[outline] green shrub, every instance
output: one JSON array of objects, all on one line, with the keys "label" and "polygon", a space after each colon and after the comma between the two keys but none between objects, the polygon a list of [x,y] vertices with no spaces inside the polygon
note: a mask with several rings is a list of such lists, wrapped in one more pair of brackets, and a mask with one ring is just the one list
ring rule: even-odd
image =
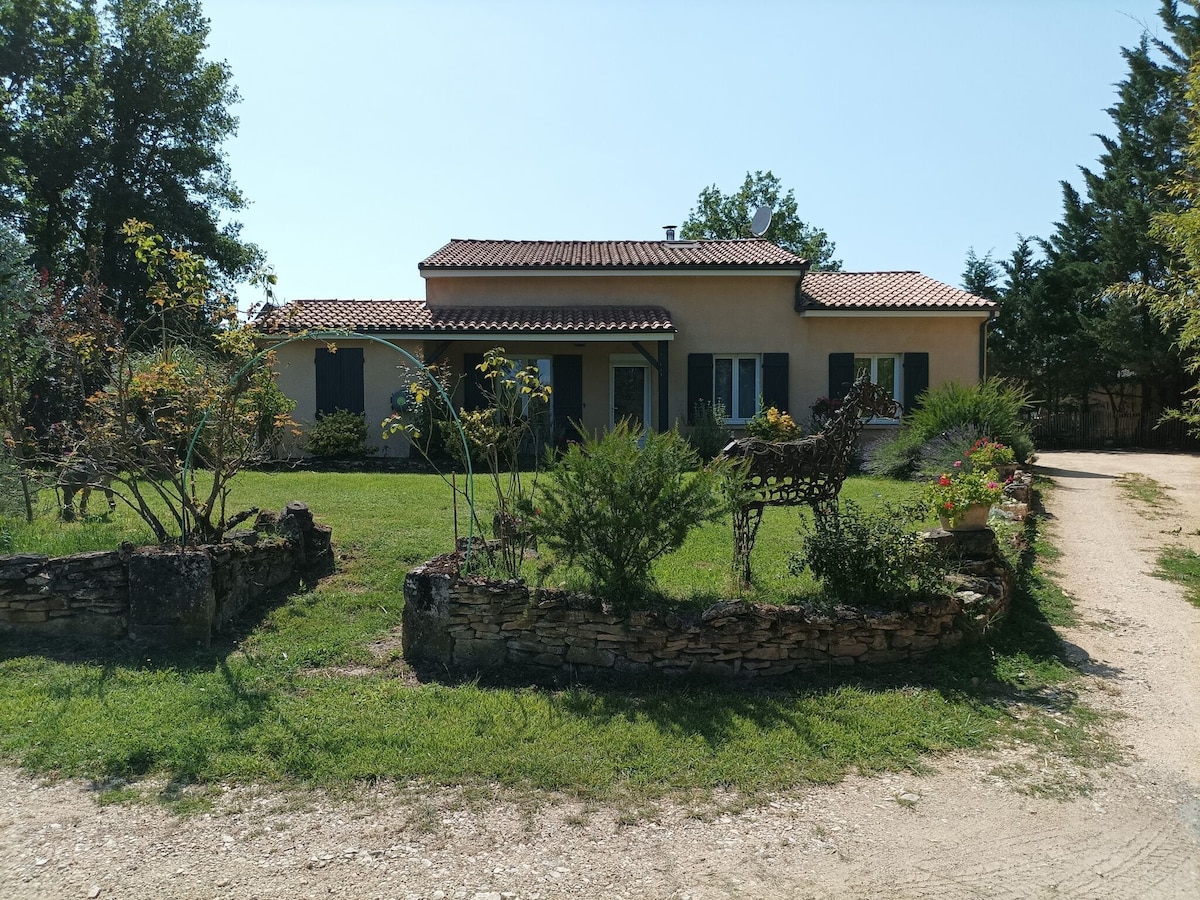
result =
[{"label": "green shrub", "polygon": [[921,503],[901,505],[884,504],[873,513],[868,513],[848,499],[830,511],[817,515],[813,527],[804,536],[804,549],[789,558],[788,567],[791,574],[801,574],[806,567],[821,584],[824,596],[830,603],[878,609],[905,609],[914,600],[933,595],[945,589],[944,577],[949,566],[935,547],[923,540],[914,528],[923,520],[925,509]]},{"label": "green shrub", "polygon": [[910,477],[916,469],[920,458],[924,443],[916,433],[907,428],[902,428],[893,435],[880,439],[870,445],[865,451],[864,467],[870,474],[897,479],[905,479]]},{"label": "green shrub", "polygon": [[725,408],[721,402],[711,403],[700,401],[696,405],[693,415],[693,423],[686,438],[701,460],[706,463],[717,457],[731,439],[730,432],[725,422]]},{"label": "green shrub", "polygon": [[958,426],[932,438],[919,447],[915,474],[921,477],[935,477],[956,467],[955,463],[963,464],[968,459],[967,454],[971,448],[980,438],[980,434],[976,426]]},{"label": "green shrub", "polygon": [[963,385],[957,382],[946,382],[922,394],[922,405],[912,412],[905,423],[922,444],[958,427],[976,428],[978,435],[996,439],[1012,447],[1019,461],[1025,462],[1034,451],[1029,427],[1021,418],[1021,413],[1029,404],[1029,394],[1007,382],[992,377],[976,385]]},{"label": "green shrub", "polygon": [[538,507],[525,511],[525,519],[532,522],[540,542],[568,564],[579,563],[594,590],[621,608],[646,598],[653,589],[652,563],[658,558],[680,548],[692,528],[721,516],[727,509],[720,496],[725,466],[719,463],[698,469],[699,456],[678,432],[644,432],[623,422],[601,437],[588,436],[582,445],[572,444],[555,465]]},{"label": "green shrub", "polygon": [[1028,394],[1000,379],[989,379],[977,385],[965,386],[957,382],[944,383],[922,394],[922,405],[907,416],[901,430],[893,437],[876,442],[866,453],[866,468],[870,473],[895,478],[908,478],[916,474],[930,475],[943,471],[956,459],[961,459],[974,442],[982,438],[992,438],[1012,449],[1017,461],[1029,462],[1035,450],[1028,425],[1020,417],[1028,402]]},{"label": "green shrub", "polygon": [[319,458],[330,459],[346,459],[361,458],[376,452],[366,444],[367,434],[367,424],[364,415],[340,409],[319,418],[316,424],[308,432],[308,449],[311,454]]}]

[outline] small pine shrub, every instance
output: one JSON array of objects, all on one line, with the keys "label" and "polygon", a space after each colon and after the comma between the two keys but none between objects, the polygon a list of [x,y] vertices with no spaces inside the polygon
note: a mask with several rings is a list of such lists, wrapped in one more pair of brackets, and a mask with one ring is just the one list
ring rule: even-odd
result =
[{"label": "small pine shrub", "polygon": [[698,454],[678,432],[644,432],[623,422],[601,437],[588,436],[582,445],[572,444],[554,466],[538,506],[522,510],[524,520],[532,523],[540,545],[549,548],[568,565],[578,562],[595,591],[621,609],[650,598],[653,589],[652,563],[659,557],[680,549],[692,528],[722,516],[728,507],[721,497],[726,465],[716,464],[699,468]]},{"label": "small pine shrub", "polygon": [[731,439],[730,432],[725,422],[725,408],[721,402],[711,403],[701,401],[696,404],[693,416],[693,423],[686,438],[704,464],[717,457]]},{"label": "small pine shrub", "polygon": [[907,609],[912,602],[944,590],[948,564],[935,547],[921,538],[914,528],[924,519],[925,507],[920,503],[901,505],[885,504],[873,513],[866,512],[852,501],[848,500],[815,517],[814,525],[804,536],[803,550],[789,556],[788,569],[794,575],[808,569],[821,584],[824,596],[831,604],[890,610]]},{"label": "small pine shrub", "polygon": [[367,434],[367,423],[364,415],[340,409],[321,417],[308,433],[308,449],[311,454],[321,459],[354,459],[364,457],[376,452],[366,444]]}]

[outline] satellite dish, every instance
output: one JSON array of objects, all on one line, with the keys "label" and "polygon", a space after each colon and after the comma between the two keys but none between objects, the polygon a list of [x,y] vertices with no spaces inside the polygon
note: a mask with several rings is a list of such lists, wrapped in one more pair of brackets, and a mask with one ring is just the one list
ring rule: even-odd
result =
[{"label": "satellite dish", "polygon": [[762,237],[768,229],[771,222],[773,211],[769,205],[761,205],[754,213],[751,224],[751,232],[756,237]]}]

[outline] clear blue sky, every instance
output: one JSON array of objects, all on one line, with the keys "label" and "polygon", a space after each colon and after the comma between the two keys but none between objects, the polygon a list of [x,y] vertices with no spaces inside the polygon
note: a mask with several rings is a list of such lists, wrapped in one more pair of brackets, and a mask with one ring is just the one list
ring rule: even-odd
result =
[{"label": "clear blue sky", "polygon": [[1157,0],[825,0],[821,2],[390,2],[383,0],[203,0],[211,25],[209,57],[228,61],[241,96],[239,135],[226,146],[234,177],[253,205],[239,216],[245,238],[261,245],[278,272],[280,298],[422,298],[425,290],[416,264],[451,238],[570,239],[658,239],[663,224],[682,223],[705,184],[732,191],[748,170],[771,169],[796,195],[802,219],[828,231],[847,270],[913,269],[958,285],[968,248],[1006,256],[1020,234],[1045,236],[1060,213],[1062,178],[1079,183],[1078,165],[1092,165],[1101,150],[1094,133],[1112,131],[1105,111],[1125,70],[1120,50],[1157,28]]}]

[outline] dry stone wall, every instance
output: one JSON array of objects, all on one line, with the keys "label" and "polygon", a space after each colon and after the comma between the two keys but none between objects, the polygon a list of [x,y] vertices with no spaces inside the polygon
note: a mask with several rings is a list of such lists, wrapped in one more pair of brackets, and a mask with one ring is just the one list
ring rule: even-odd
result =
[{"label": "dry stone wall", "polygon": [[278,516],[273,513],[260,514],[255,529],[233,533],[229,542],[185,550],[123,546],[120,551],[87,553],[55,558],[34,554],[0,555],[0,635],[67,636],[112,640],[130,637],[155,646],[178,647],[208,646],[214,632],[219,631],[251,603],[287,583],[324,574],[332,570],[331,529],[315,523],[306,504],[290,503]]},{"label": "dry stone wall", "polygon": [[597,598],[561,591],[533,591],[522,581],[499,582],[459,575],[460,556],[442,556],[410,572],[406,579],[403,636],[404,654],[412,661],[475,670],[513,666],[569,671],[577,675],[602,672],[771,676],[818,668],[890,663],[918,659],[937,648],[953,647],[980,637],[986,625],[1008,611],[1012,590],[1012,572],[998,552],[994,533],[989,529],[968,534],[931,533],[929,538],[961,562],[947,595],[916,605],[907,613],[842,608],[826,615],[800,606],[776,606],[735,601],[717,603],[695,616],[656,611],[637,611],[619,616]]}]

